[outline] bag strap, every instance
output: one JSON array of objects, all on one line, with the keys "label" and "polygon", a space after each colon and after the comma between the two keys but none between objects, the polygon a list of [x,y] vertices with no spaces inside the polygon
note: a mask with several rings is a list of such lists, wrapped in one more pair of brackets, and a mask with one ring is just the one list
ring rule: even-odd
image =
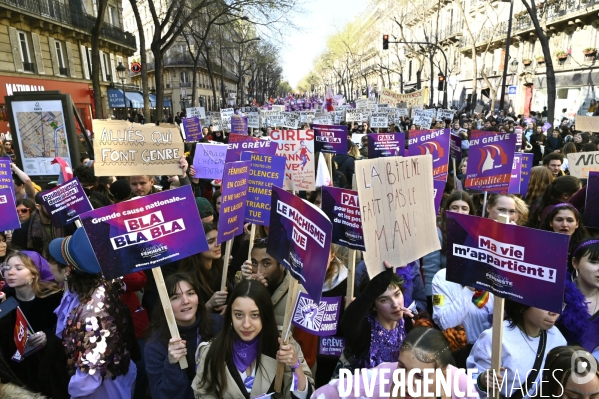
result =
[{"label": "bag strap", "polygon": [[[534,364],[533,363],[532,372],[528,376],[524,384],[524,388],[528,395],[529,389],[536,380],[538,376],[543,359],[546,346],[547,336],[547,332],[542,329],[539,344]],[[522,387],[509,397],[511,399],[523,399],[523,392]],[[526,337],[523,339],[527,339]]]}]

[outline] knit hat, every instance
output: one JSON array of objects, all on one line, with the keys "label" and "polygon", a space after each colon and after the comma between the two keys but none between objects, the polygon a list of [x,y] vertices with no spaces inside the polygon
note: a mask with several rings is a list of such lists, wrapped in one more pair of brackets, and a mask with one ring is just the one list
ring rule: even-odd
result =
[{"label": "knit hat", "polygon": [[195,197],[196,203],[200,216],[202,219],[214,215],[214,211],[211,204],[210,203],[206,198],[202,197]]},{"label": "knit hat", "polygon": [[128,198],[131,194],[131,190],[130,183],[126,180],[118,180],[111,184],[110,189],[111,194],[119,201],[122,201]]}]

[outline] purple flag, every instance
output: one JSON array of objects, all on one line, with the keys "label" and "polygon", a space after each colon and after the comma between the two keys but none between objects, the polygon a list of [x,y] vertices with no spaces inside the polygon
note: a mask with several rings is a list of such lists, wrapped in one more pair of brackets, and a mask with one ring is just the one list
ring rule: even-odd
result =
[{"label": "purple flag", "polygon": [[62,227],[72,222],[80,215],[93,209],[86,194],[77,178],[77,176],[61,185],[44,193],[42,196],[43,205],[50,216],[53,223],[58,226]]},{"label": "purple flag", "polygon": [[447,267],[447,280],[466,286],[488,291],[500,297],[510,299],[520,303],[561,314],[564,298],[564,285],[568,252],[569,235],[533,229],[510,224],[499,223],[494,220],[451,212],[447,212],[447,236],[448,240]]},{"label": "purple flag", "polygon": [[589,171],[587,180],[585,212],[583,218],[584,224],[586,227],[599,228],[599,171]]},{"label": "purple flag", "polygon": [[315,140],[315,151],[319,152],[337,154],[347,154],[348,149],[347,145],[348,137],[348,128],[344,125],[332,125],[310,124],[310,128],[314,130]]},{"label": "purple flag", "polygon": [[267,252],[281,263],[304,287],[313,300],[320,301],[325,276],[330,252],[332,224],[322,211],[306,201],[277,187],[273,187],[269,236]]},{"label": "purple flag", "polygon": [[533,166],[533,154],[527,153],[521,153],[521,176],[520,191],[522,196],[526,196],[528,189],[529,182],[530,178],[530,173]]},{"label": "purple flag", "polygon": [[410,155],[420,155],[431,154],[433,158],[433,179],[446,181],[447,179],[450,148],[450,129],[439,129],[437,130],[417,130],[409,132],[409,145]]},{"label": "purple flag", "polygon": [[143,270],[165,265],[209,249],[201,224],[199,212],[190,186],[182,187],[145,196],[107,206],[84,213],[80,217],[105,278],[110,279],[126,275],[138,270]]},{"label": "purple flag", "polygon": [[401,156],[408,156],[405,153],[405,135],[402,131],[398,133],[367,134],[368,146],[368,158],[371,159],[382,157]]},{"label": "purple flag", "polygon": [[231,132],[232,134],[243,135],[247,136],[248,134],[248,119],[249,118],[238,115],[233,115],[231,118]]},{"label": "purple flag", "polygon": [[238,235],[243,233],[243,229],[248,188],[250,161],[243,162],[234,162],[225,164],[223,174],[221,190],[222,190],[220,214],[218,225],[218,231],[217,242],[222,243],[233,238]]},{"label": "purple flag", "polygon": [[469,156],[467,168],[466,184],[466,188],[502,193],[506,193],[509,187],[513,162],[514,151],[516,143],[516,134],[501,133],[482,131],[472,131],[470,142]]},{"label": "purple flag", "polygon": [[228,147],[226,144],[206,143],[197,143],[196,146],[193,162],[193,166],[196,172],[195,178],[210,179],[222,179],[224,165]]},{"label": "purple flag", "polygon": [[342,304],[342,296],[332,297],[322,297],[318,303],[312,300],[308,294],[300,292],[293,313],[292,324],[310,333],[320,336],[328,336],[335,335],[337,331],[338,322],[340,311]]},{"label": "purple flag", "polygon": [[358,193],[352,190],[322,186],[322,210],[331,221],[333,226],[332,233],[332,243],[341,245],[349,248],[363,251],[365,250],[363,232],[358,197]]},{"label": "purple flag", "polygon": [[520,153],[515,153],[514,155],[511,176],[508,190],[508,194],[521,194],[520,185],[521,187],[521,169],[522,165],[521,162],[522,158]]},{"label": "purple flag", "polygon": [[245,216],[245,221],[260,225],[268,225],[270,222],[270,213],[272,186],[282,186],[284,181],[286,158],[282,156],[268,155],[244,151],[241,157],[242,161],[250,161],[250,168],[248,184],[248,193]]},{"label": "purple flag", "polygon": [[185,137],[186,141],[198,141],[203,138],[202,129],[201,123],[199,118],[194,116],[195,117],[182,118],[182,123],[185,133]]},{"label": "purple flag", "polygon": [[462,142],[462,138],[456,135],[452,134],[450,136],[450,149],[451,157],[455,159],[457,163],[461,162],[462,156],[462,150],[461,146]]},{"label": "purple flag", "polygon": [[229,137],[227,153],[225,160],[226,163],[239,161],[243,151],[249,151],[266,155],[275,155],[277,148],[277,143],[269,140],[265,140],[249,136],[237,135],[230,135]]}]

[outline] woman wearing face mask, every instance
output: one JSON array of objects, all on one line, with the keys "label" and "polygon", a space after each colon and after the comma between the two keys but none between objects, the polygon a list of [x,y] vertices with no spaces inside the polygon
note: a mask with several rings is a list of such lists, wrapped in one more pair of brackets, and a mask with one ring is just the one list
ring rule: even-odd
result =
[{"label": "woman wearing face mask", "polygon": [[[343,385],[349,386],[351,390],[349,395],[340,395],[340,380],[335,380],[317,390],[311,398],[316,399],[358,399],[367,397],[377,399],[402,397],[400,388],[394,386],[392,376],[395,371],[399,369],[403,370],[406,376],[413,370],[419,369],[420,372],[413,373],[414,378],[413,385],[405,388],[406,398],[414,397],[423,398],[436,398],[436,385],[435,380],[436,370],[440,370],[442,375],[449,381],[449,392],[439,392],[440,398],[478,398],[476,390],[468,378],[464,370],[459,369],[454,366],[451,348],[449,342],[441,331],[426,327],[419,327],[410,331],[401,345],[397,359],[382,363],[373,368],[372,373],[362,374],[357,378],[345,375],[346,380]],[[371,390],[366,390],[366,379],[376,375],[376,380],[370,380]],[[425,372],[431,377],[428,387],[423,384],[428,380],[423,378]],[[389,377],[382,386],[380,376],[385,374]],[[427,390],[430,394],[426,395]]]},{"label": "woman wearing face mask", "polygon": [[579,191],[582,186],[580,180],[573,176],[560,176],[554,180],[547,186],[543,195],[532,204],[530,208],[530,214],[527,225],[528,227],[539,228],[540,223],[543,210],[548,206],[567,202],[575,193]]},{"label": "woman wearing face mask", "polygon": [[201,343],[196,353],[197,371],[192,386],[196,397],[229,399],[252,398],[265,393],[272,393],[278,362],[285,363],[282,393],[283,398],[309,398],[313,390],[313,384],[309,368],[303,359],[301,348],[294,342],[283,345],[279,336],[269,292],[260,282],[253,280],[244,280],[233,289],[225,312],[223,329],[217,337],[209,343]]},{"label": "woman wearing face mask", "polygon": [[538,394],[537,390],[540,378],[539,371],[544,368],[544,359],[550,350],[561,345],[566,345],[566,341],[560,331],[555,326],[559,313],[552,312],[522,304],[506,299],[505,304],[506,319],[503,324],[502,354],[501,361],[501,373],[494,374],[491,369],[492,335],[493,327],[484,331],[473,346],[471,353],[467,360],[468,369],[478,369],[477,380],[477,388],[482,399],[487,398],[487,392],[493,392],[493,387],[501,387],[501,392],[503,396],[509,397],[518,392],[520,387],[525,384],[530,388],[524,398],[532,398]]},{"label": "woman wearing face mask", "polygon": [[[181,399],[190,399],[194,397],[191,383],[195,375],[195,352],[200,343],[209,341],[222,329],[222,318],[217,315],[209,315],[198,292],[198,283],[191,275],[184,273],[175,273],[165,278],[165,284],[169,297],[180,338],[171,338],[167,322],[162,307],[156,307],[154,313],[151,337],[145,346],[145,359],[152,397],[158,398]],[[178,362],[184,356],[187,360],[188,365],[187,369],[181,369]]]},{"label": "woman wearing face mask", "polygon": [[582,223],[581,217],[577,209],[572,204],[566,203],[559,204],[548,206],[543,212],[541,217],[542,221],[540,227],[541,230],[552,231],[570,236],[569,247],[569,253],[578,246],[581,241],[590,235]]},{"label": "woman wearing face mask", "polygon": [[[553,349],[548,353],[545,364],[542,392],[549,397],[568,399],[595,399],[599,398],[599,363],[589,353],[579,346],[560,346]],[[582,377],[587,377],[583,381]],[[581,352],[585,354],[582,357]]]},{"label": "woman wearing face mask", "polygon": [[446,254],[447,250],[446,227],[447,212],[454,212],[464,214],[474,215],[474,206],[470,197],[466,192],[460,191],[453,191],[447,198],[441,208],[440,213],[440,222],[437,228],[437,232],[441,246],[440,250],[429,253],[422,258],[422,268],[425,286],[429,314],[432,314],[432,284],[433,278],[438,271],[446,267]]}]

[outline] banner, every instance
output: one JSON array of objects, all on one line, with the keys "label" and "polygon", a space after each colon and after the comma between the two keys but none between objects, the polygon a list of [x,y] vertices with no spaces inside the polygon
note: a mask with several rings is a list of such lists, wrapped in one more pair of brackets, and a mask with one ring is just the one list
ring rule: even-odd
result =
[{"label": "banner", "polygon": [[[568,156],[569,164],[568,164],[570,175],[583,179],[586,179],[590,171],[599,171],[599,151],[595,151],[593,152],[585,152],[573,153],[566,155]],[[591,118],[599,118],[595,117],[588,117]]]},{"label": "banner", "polygon": [[221,191],[222,192],[221,201],[220,215],[218,223],[218,230],[217,243],[222,243],[235,237],[243,233],[243,228],[246,211],[246,205],[248,190],[248,185],[250,162],[246,161],[238,162],[226,163],[223,171]]},{"label": "banner", "polygon": [[83,189],[77,177],[55,188],[45,192],[41,196],[43,205],[50,216],[53,224],[57,226],[62,227],[72,222],[81,214],[92,210],[93,209],[86,194]]},{"label": "banner", "polygon": [[599,171],[591,171],[588,175],[586,190],[586,198],[585,211],[583,217],[583,222],[586,227],[599,228]]},{"label": "banner", "polygon": [[228,145],[217,143],[197,143],[194,155],[193,166],[196,172],[195,178],[208,179],[222,179],[224,165],[227,154]]},{"label": "banner", "polygon": [[433,180],[434,205],[435,207],[435,215],[438,215],[443,198],[443,195],[446,184],[446,181],[438,180]]},{"label": "banner", "polygon": [[230,135],[229,138],[225,161],[226,163],[240,161],[241,153],[245,151],[249,151],[266,155],[275,155],[277,148],[277,144],[271,141],[249,136],[235,135]]},{"label": "banner", "polygon": [[451,212],[447,212],[447,236],[448,242],[447,265],[447,280],[466,286],[488,291],[500,297],[510,299],[520,303],[557,313],[561,313],[563,309],[564,293],[569,236],[564,234],[522,227],[516,225],[499,223],[494,220]]},{"label": "banner", "polygon": [[351,190],[324,186],[322,188],[322,201],[321,208],[332,223],[333,227],[332,232],[332,243],[337,244],[353,249],[365,251],[364,241],[358,196],[357,192]]},{"label": "banner", "polygon": [[452,134],[450,136],[450,156],[455,159],[457,164],[461,163],[462,157],[462,150],[461,146],[462,142],[462,138],[456,135]]},{"label": "banner", "polygon": [[515,152],[516,138],[515,134],[480,131],[472,131],[470,141],[469,156],[468,160],[465,187],[473,189],[501,193],[506,193],[509,187],[513,162],[513,157]]},{"label": "banner", "polygon": [[394,266],[403,266],[429,253],[441,249],[436,230],[436,219],[434,201],[432,167],[432,155],[427,155],[407,157],[395,157],[361,160],[356,167],[356,181],[358,189],[363,231],[370,232],[365,237],[365,248],[364,259],[371,279],[385,269],[383,263],[384,259]]},{"label": "banner", "polygon": [[186,118],[182,118],[182,130],[184,134],[185,141],[200,141],[203,137],[202,128],[199,117],[188,117]]},{"label": "banner", "polygon": [[368,134],[367,136],[368,146],[368,158],[371,159],[382,157],[400,156],[404,156],[405,148],[405,135],[402,131],[398,133]]},{"label": "banner", "polygon": [[311,129],[314,131],[315,141],[315,151],[319,152],[335,154],[347,154],[348,150],[347,140],[348,142],[348,128],[344,125],[330,125],[310,124]]},{"label": "banner", "polygon": [[237,115],[233,115],[230,120],[231,126],[231,134],[243,135],[247,136],[248,134],[248,118]]},{"label": "banner", "polygon": [[195,118],[204,120],[206,117],[205,108],[203,107],[190,107],[186,108],[186,118]]},{"label": "banner", "polygon": [[410,155],[418,155],[431,154],[433,159],[433,179],[445,181],[447,180],[450,146],[450,129],[445,129],[431,130],[417,130],[409,132],[409,151]]},{"label": "banner", "polygon": [[135,271],[148,269],[169,264],[177,260],[208,250],[208,245],[201,224],[199,212],[190,186],[183,186],[107,206],[84,213],[80,217],[105,278],[111,279],[129,274]]},{"label": "banner", "polygon": [[285,157],[280,156],[263,154],[244,151],[241,154],[241,161],[250,161],[250,168],[249,172],[247,200],[245,216],[245,221],[260,225],[269,225],[270,219],[272,186],[282,187],[284,181],[285,165],[286,161]]},{"label": "banner", "polygon": [[269,237],[267,252],[283,265],[304,287],[313,300],[319,302],[321,298],[322,290],[330,253],[332,224],[320,209],[306,201],[277,187],[273,187],[272,195]]},{"label": "banner", "polygon": [[94,147],[94,171],[96,176],[122,176],[145,175],[181,175],[181,170],[179,166],[179,158],[184,155],[183,141],[179,129],[176,125],[132,124],[127,121],[109,120],[93,120],[93,130],[95,134]]},{"label": "banner", "polygon": [[282,156],[286,156],[286,168],[284,185],[283,189],[298,191],[302,190],[311,191],[315,188],[314,184],[316,175],[314,155],[314,132],[311,130],[272,130],[270,133],[270,139],[277,144],[277,148],[276,155]]},{"label": "banner", "polygon": [[428,89],[426,87],[422,89],[411,93],[405,94],[398,93],[389,89],[383,88],[380,93],[380,103],[387,103],[395,105],[398,103],[405,103],[407,107],[411,107],[415,105],[421,105],[425,104],[428,100]]},{"label": "banner", "polygon": [[335,335],[337,331],[340,311],[343,303],[341,296],[333,297],[322,297],[318,303],[312,300],[308,294],[300,292],[296,302],[292,317],[292,324],[300,328],[309,333],[320,336],[328,336]]}]

